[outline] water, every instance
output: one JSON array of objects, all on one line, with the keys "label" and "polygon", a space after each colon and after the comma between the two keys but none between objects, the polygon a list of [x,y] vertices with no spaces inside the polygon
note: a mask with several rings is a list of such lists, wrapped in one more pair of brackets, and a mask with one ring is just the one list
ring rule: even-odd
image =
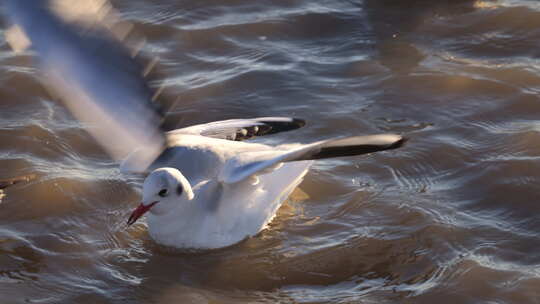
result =
[{"label": "water", "polygon": [[0,178],[36,174],[35,180],[9,187],[0,205],[0,291],[3,303],[538,303],[540,299],[540,217],[540,158],[540,99],[540,5],[535,0],[466,1],[324,0],[253,1],[117,0],[114,5],[149,38],[145,51],[158,55],[165,75],[160,81],[183,100],[167,117],[178,126],[228,118],[289,115],[305,118],[309,125],[297,131],[262,139],[267,142],[312,141],[334,136],[392,132],[405,134],[411,139],[405,148],[369,156],[318,161],[266,231],[235,246],[211,252],[173,252],[151,242],[143,221],[128,229],[124,222],[139,200],[140,179],[122,176],[113,161],[98,147],[75,119],[40,86],[29,56],[14,56],[2,39],[0,47]]}]

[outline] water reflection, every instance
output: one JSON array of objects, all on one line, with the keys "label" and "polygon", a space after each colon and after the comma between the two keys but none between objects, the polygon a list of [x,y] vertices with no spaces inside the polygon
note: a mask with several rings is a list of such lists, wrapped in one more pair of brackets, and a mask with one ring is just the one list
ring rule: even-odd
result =
[{"label": "water reflection", "polygon": [[144,52],[159,52],[167,72],[159,79],[183,99],[168,118],[177,125],[243,116],[294,115],[305,117],[309,124],[286,140],[311,141],[338,134],[407,132],[413,142],[396,157],[384,155],[319,162],[300,187],[308,195],[296,202],[288,202],[267,231],[236,246],[213,252],[169,252],[150,241],[143,221],[128,231],[124,223],[131,208],[139,201],[140,178],[120,176],[115,165],[59,103],[40,86],[27,54],[21,57],[5,50],[0,53],[3,72],[0,81],[0,175],[5,178],[37,174],[37,179],[5,188],[0,215],[0,290],[6,301],[39,300],[45,303],[145,302],[166,303],[174,301],[241,303],[265,302],[472,303],[484,302],[533,303],[538,296],[538,237],[539,151],[538,126],[540,70],[537,63],[538,5],[533,1],[322,1],[248,2],[241,0],[220,1],[114,1],[150,40]]}]

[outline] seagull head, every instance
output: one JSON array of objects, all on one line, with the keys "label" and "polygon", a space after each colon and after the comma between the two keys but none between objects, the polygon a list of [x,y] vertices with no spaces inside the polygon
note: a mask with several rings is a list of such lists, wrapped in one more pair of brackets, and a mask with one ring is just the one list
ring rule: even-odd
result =
[{"label": "seagull head", "polygon": [[153,171],[145,180],[143,186],[143,196],[142,201],[138,207],[134,210],[128,220],[127,224],[130,225],[134,223],[143,215],[149,211],[153,214],[157,215],[161,215],[165,214],[183,202],[192,200],[194,196],[191,186],[185,177],[181,174],[179,170],[172,168],[160,168]]}]

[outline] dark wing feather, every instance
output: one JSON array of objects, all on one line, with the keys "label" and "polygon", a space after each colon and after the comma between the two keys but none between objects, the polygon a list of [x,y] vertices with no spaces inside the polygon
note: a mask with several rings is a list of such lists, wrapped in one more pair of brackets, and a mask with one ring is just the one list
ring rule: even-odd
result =
[{"label": "dark wing feather", "polygon": [[387,150],[399,148],[405,143],[406,139],[398,135],[390,134],[380,134],[382,135],[359,136],[340,139],[331,139],[301,146],[297,148],[289,150],[273,150],[254,152],[245,152],[227,161],[220,175],[220,180],[225,183],[236,183],[254,175],[260,174],[266,172],[280,163],[287,162],[346,156],[358,155]]},{"label": "dark wing feather", "polygon": [[355,137],[333,140],[329,140],[317,148],[310,151],[294,160],[312,160],[337,157],[351,156],[371,153],[381,151],[395,149],[402,147],[407,140],[406,138],[401,138],[392,143],[366,143],[363,136],[359,136]]},{"label": "dark wing feather", "polygon": [[258,136],[268,135],[297,129],[305,125],[305,121],[297,118],[279,117],[262,117],[264,118],[242,119],[235,119],[213,122],[205,124],[196,125],[173,131],[170,133],[189,134],[193,134],[216,138],[238,141],[249,139]]},{"label": "dark wing feather", "polygon": [[0,179],[0,190],[11,186],[16,184],[28,182],[35,179],[37,175],[33,174],[28,174],[30,175],[26,175],[12,178],[4,179]]}]

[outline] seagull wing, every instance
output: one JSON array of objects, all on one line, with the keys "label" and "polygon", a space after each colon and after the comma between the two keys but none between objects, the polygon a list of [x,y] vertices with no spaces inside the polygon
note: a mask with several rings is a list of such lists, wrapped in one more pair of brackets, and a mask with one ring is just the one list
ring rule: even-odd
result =
[{"label": "seagull wing", "polygon": [[137,166],[146,167],[162,152],[165,146],[165,136],[160,127],[162,118],[158,113],[156,105],[151,102],[153,94],[142,77],[142,69],[124,46],[105,31],[80,30],[75,24],[69,24],[51,11],[47,1],[23,0],[7,0],[6,11],[12,22],[18,26],[28,39],[36,53],[46,78],[45,84],[55,96],[59,97],[79,120],[88,125],[87,129],[113,158],[119,160],[140,147],[144,147],[144,153],[138,153]]},{"label": "seagull wing", "polygon": [[326,140],[301,146],[291,150],[285,151],[271,151],[249,152],[240,153],[239,155],[230,159],[226,162],[220,175],[220,180],[225,183],[229,184],[239,182],[251,176],[266,173],[273,168],[284,162],[307,160],[312,160],[324,158],[359,155],[364,154],[398,148],[402,146],[406,140],[402,136],[391,134],[382,134],[380,135],[360,136]]},{"label": "seagull wing", "polygon": [[175,134],[189,134],[236,141],[242,141],[253,137],[274,134],[280,132],[288,131],[297,129],[305,125],[305,121],[297,118],[281,117],[260,117],[262,118],[242,119],[234,119],[201,124],[175,130],[168,133],[170,135],[174,137]]}]

